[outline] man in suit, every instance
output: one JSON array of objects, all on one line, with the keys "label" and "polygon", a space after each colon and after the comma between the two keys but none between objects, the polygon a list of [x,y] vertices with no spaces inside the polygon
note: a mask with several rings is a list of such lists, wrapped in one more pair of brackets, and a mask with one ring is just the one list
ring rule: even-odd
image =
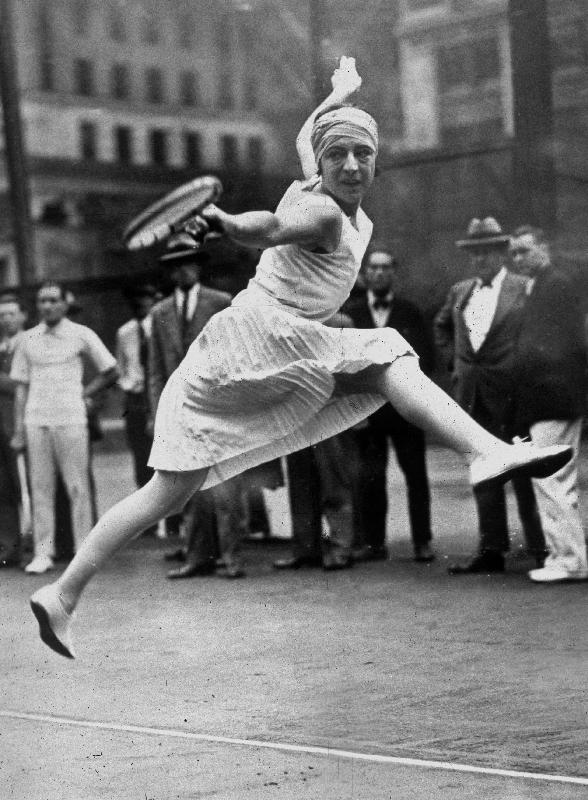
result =
[{"label": "man in suit", "polygon": [[151,336],[151,318],[150,314],[156,299],[156,288],[147,284],[131,288],[127,294],[133,317],[117,330],[115,354],[119,368],[119,385],[124,393],[124,407],[126,436],[133,460],[135,481],[138,487],[145,485],[152,475],[152,471],[147,465],[152,442],[152,437],[149,424],[150,418],[148,377],[149,343]]},{"label": "man in suit", "polygon": [[[507,440],[512,436],[513,393],[516,377],[515,353],[527,294],[528,278],[510,273],[506,268],[510,237],[505,235],[495,219],[489,217],[483,220],[472,219],[465,238],[457,242],[457,246],[468,251],[473,276],[453,286],[435,320],[436,341],[441,351],[446,353],[450,367],[456,400],[478,422],[495,435]],[[504,487],[493,485],[474,488],[478,515],[480,540],[478,553],[466,564],[449,566],[449,574],[503,572],[505,567],[504,554],[509,550],[509,541]],[[545,554],[545,544],[537,507],[530,479],[519,478],[512,480],[528,552],[541,564]]]},{"label": "man in suit", "polygon": [[10,373],[16,341],[24,327],[26,316],[18,296],[11,294],[0,295],[0,568],[5,567],[18,566],[20,562],[20,541],[19,508],[20,496],[16,455],[9,445],[13,433],[14,417],[14,401],[16,384],[10,377]]},{"label": "man in suit", "polygon": [[[355,431],[360,454],[360,474],[356,506],[356,519],[360,537],[364,539],[364,546],[358,550],[361,558],[372,560],[388,557],[385,543],[387,510],[386,473],[388,457],[388,442],[392,442],[398,463],[404,475],[407,489],[411,533],[415,560],[425,562],[433,561],[429,483],[426,465],[426,445],[423,431],[407,421],[388,403],[369,418],[367,425]],[[433,366],[433,348],[423,315],[414,304],[397,295],[399,263],[386,248],[375,245],[368,254],[363,273],[367,290],[349,300],[345,308],[356,328],[395,327],[418,353],[422,370],[429,375]]]},{"label": "man in suit", "polygon": [[[179,233],[169,238],[165,254],[160,259],[160,263],[170,269],[175,288],[171,295],[155,305],[152,311],[149,369],[151,408],[154,416],[163,389],[168,379],[182,361],[190,346],[212,316],[230,305],[231,295],[203,286],[199,281],[201,266],[209,257],[195,249],[194,240],[188,233]],[[183,512],[188,537],[187,550],[175,551],[165,556],[169,560],[176,558],[185,562],[182,566],[168,572],[167,578],[176,579],[207,575],[215,573],[218,552],[217,535],[217,510],[221,553],[224,560],[226,577],[235,578],[244,575],[238,563],[239,505],[237,486],[230,481],[214,489],[196,493]]]},{"label": "man in suit", "polygon": [[578,498],[578,459],[587,387],[586,372],[587,366],[583,311],[578,296],[569,277],[552,266],[549,244],[542,229],[525,226],[517,229],[512,236],[510,250],[514,268],[530,278],[516,357],[516,423],[521,433],[529,431],[533,441],[539,444],[567,443],[574,447],[574,456],[568,464],[549,478],[533,480],[548,549],[544,566],[528,572],[532,581],[547,583],[588,579],[588,568],[585,538]]}]

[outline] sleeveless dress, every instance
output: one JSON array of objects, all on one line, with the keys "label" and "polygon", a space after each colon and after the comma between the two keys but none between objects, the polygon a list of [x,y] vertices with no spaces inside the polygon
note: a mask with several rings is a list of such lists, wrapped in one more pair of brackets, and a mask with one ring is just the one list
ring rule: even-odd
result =
[{"label": "sleeveless dress", "polygon": [[[388,365],[402,355],[417,356],[401,335],[392,328],[361,329],[329,327],[322,324],[340,309],[355,283],[372,231],[372,224],[360,208],[357,215],[357,230],[343,213],[342,233],[336,251],[326,254],[313,253],[297,245],[282,245],[264,251],[248,287],[235,297],[230,307],[212,316],[163,390],[156,415],[154,437],[149,465],[157,470],[180,471],[210,468],[203,489],[213,486],[250,468],[328,438],[362,421],[386,402],[383,396],[347,386],[343,376],[353,375],[373,365]],[[308,184],[295,183],[287,190],[277,210],[283,214],[299,203],[308,203]],[[311,202],[330,204],[341,210],[331,197],[314,193]]]}]

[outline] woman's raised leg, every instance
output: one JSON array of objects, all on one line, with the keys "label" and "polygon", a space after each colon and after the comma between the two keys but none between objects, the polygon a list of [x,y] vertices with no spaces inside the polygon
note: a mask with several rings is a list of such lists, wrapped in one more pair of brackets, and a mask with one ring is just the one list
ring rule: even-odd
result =
[{"label": "woman's raised leg", "polygon": [[387,367],[374,373],[372,377],[376,390],[383,394],[408,421],[437,436],[449,446],[464,456],[470,468],[470,482],[475,485],[493,481],[505,482],[516,475],[527,475],[531,477],[545,477],[555,472],[569,461],[573,453],[572,448],[562,446],[536,447],[529,443],[507,444],[485,430],[442,390],[422,373],[415,358],[407,356],[399,358]]}]

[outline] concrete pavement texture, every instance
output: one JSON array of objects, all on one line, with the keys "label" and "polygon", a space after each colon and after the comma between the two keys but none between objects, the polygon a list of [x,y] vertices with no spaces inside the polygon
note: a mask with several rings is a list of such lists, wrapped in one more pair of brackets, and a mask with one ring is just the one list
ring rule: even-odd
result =
[{"label": "concrete pavement texture", "polygon": [[[27,602],[30,594],[47,580],[10,569],[1,572],[0,800],[171,800],[177,798],[324,800],[471,800],[562,800],[588,798],[588,650],[586,617],[587,583],[535,586],[524,574],[533,564],[525,557],[512,497],[508,499],[514,541],[504,575],[451,577],[445,572],[448,560],[476,549],[475,512],[463,465],[450,452],[434,446],[429,452],[437,561],[425,566],[411,561],[404,487],[394,463],[390,471],[390,559],[335,574],[314,570],[275,573],[271,560],[288,552],[288,541],[255,542],[245,547],[246,579],[235,582],[212,577],[165,581],[164,541],[141,538],[119,553],[89,587],[80,606],[75,628],[76,661],[66,661],[42,646]],[[102,511],[132,488],[129,456],[105,442],[96,458],[99,500]]]}]

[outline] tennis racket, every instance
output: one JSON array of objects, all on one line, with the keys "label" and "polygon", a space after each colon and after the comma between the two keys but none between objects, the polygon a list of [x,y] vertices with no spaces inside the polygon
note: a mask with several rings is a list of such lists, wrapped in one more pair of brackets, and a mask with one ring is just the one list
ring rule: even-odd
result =
[{"label": "tennis racket", "polygon": [[149,206],[129,223],[123,233],[123,241],[128,250],[139,250],[165,240],[172,234],[181,231],[184,224],[209,204],[217,201],[222,193],[222,185],[219,179],[214,176],[201,176],[177,188]]}]

